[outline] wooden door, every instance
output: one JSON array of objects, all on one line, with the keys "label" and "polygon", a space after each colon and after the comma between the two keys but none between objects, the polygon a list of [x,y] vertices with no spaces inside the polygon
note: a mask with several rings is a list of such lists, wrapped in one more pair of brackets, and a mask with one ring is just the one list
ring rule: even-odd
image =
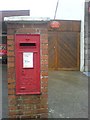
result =
[{"label": "wooden door", "polygon": [[79,33],[77,32],[58,32],[57,47],[57,58],[58,56],[57,61],[58,59],[57,64],[57,69],[64,70],[79,70]]},{"label": "wooden door", "polygon": [[49,44],[48,42],[49,46],[49,69],[62,70],[79,70],[79,63],[80,65],[79,60],[80,62],[79,58],[80,60],[79,55],[79,45],[80,47],[79,40],[80,36],[79,32],[67,32],[53,31],[49,31]]},{"label": "wooden door", "polygon": [[48,50],[49,54],[48,52],[49,56],[49,69],[57,69],[57,41],[58,35],[57,37],[57,32],[49,32],[49,36],[48,40],[49,44],[48,42],[49,46]]}]

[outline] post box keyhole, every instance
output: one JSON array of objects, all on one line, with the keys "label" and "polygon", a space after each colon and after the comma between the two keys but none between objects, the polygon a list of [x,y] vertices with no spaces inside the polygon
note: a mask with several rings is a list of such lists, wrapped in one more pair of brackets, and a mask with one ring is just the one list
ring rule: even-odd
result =
[{"label": "post box keyhole", "polygon": [[22,72],[23,76],[25,73],[23,69]]}]

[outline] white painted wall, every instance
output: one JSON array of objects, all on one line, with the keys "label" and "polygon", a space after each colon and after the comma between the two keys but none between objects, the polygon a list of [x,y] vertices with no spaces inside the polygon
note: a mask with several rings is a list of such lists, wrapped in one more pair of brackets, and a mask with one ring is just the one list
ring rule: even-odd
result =
[{"label": "white painted wall", "polygon": [[80,71],[84,71],[84,21],[85,7],[85,2],[83,2],[82,5],[82,9],[81,22],[81,28],[80,41]]}]

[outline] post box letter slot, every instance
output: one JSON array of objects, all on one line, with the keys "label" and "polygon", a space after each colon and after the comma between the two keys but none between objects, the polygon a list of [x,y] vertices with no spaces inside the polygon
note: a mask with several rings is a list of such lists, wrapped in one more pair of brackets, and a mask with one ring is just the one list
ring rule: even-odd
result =
[{"label": "post box letter slot", "polygon": [[20,43],[20,46],[36,46],[36,43]]},{"label": "post box letter slot", "polygon": [[33,52],[23,52],[23,68],[33,68]]}]

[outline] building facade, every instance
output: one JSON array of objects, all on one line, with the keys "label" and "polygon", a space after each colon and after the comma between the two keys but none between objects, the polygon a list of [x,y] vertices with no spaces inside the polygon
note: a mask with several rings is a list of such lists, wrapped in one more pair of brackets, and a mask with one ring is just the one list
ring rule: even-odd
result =
[{"label": "building facade", "polygon": [[84,36],[84,57],[85,55],[84,59],[84,63],[85,69],[84,67],[85,72],[89,72],[90,70],[90,1],[86,1],[85,4],[85,20],[84,18],[85,22],[85,26],[83,27],[85,27]]}]

